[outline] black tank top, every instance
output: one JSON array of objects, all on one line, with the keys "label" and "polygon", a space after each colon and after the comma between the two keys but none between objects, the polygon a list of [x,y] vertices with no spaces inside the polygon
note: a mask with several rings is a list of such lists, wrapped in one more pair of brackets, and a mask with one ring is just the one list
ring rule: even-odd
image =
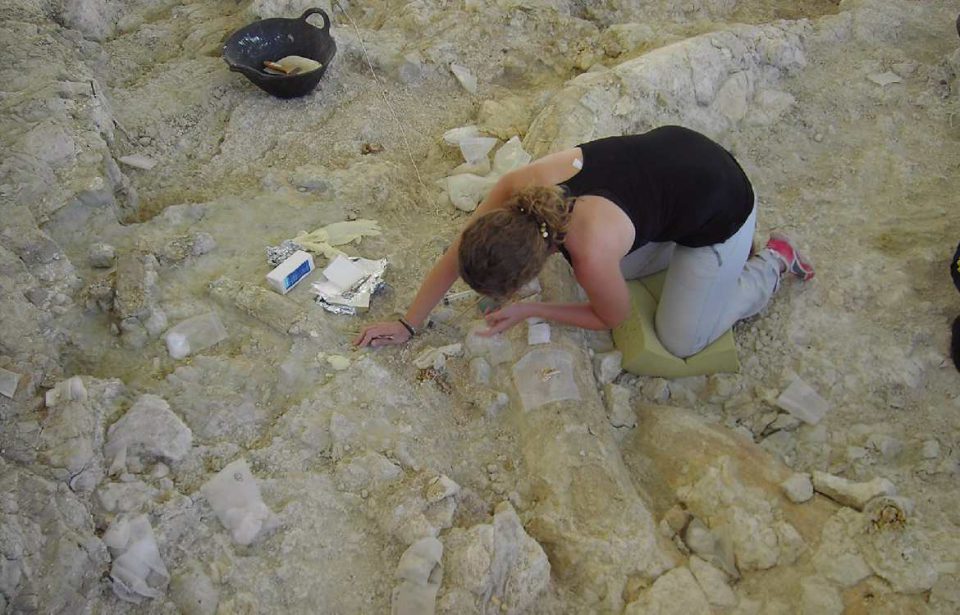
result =
[{"label": "black tank top", "polygon": [[604,138],[580,145],[583,155],[583,168],[563,185],[571,196],[594,195],[609,199],[621,208],[635,225],[636,234],[631,252],[648,242],[672,242],[689,247],[700,247],[725,241],[741,227],[753,209],[754,195],[750,182],[739,164],[727,150],[700,133],[679,126],[665,126],[637,135]]}]

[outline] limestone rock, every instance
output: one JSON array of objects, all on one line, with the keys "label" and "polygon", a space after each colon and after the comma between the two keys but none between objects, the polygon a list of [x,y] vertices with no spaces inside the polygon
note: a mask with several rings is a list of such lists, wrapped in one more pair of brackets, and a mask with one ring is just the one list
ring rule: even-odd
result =
[{"label": "limestone rock", "polygon": [[93,601],[100,592],[100,579],[109,567],[109,556],[105,546],[95,534],[94,522],[81,501],[74,493],[25,469],[13,465],[0,458],[0,580],[0,591],[10,612],[26,613],[30,612],[59,613],[94,610]]},{"label": "limestone rock", "polygon": [[111,460],[111,471],[124,467],[128,458],[158,458],[175,462],[184,458],[189,451],[192,443],[192,432],[172,410],[165,400],[155,395],[147,394],[140,396],[124,416],[108,428],[105,456]]},{"label": "limestone rock", "polygon": [[642,593],[638,599],[627,606],[624,615],[708,615],[712,612],[706,596],[689,569],[679,566],[659,577],[650,588]]},{"label": "limestone rock", "polygon": [[448,495],[439,499],[435,483],[436,475],[420,472],[401,481],[395,481],[386,486],[382,495],[378,496],[376,505],[371,512],[381,529],[403,544],[411,544],[425,537],[437,537],[441,530],[451,527],[457,507],[457,492],[453,491]]},{"label": "limestone rock", "polygon": [[844,612],[843,603],[839,591],[827,581],[821,577],[807,577],[801,581],[801,593],[799,611],[802,615],[839,615]]},{"label": "limestone rock", "polygon": [[689,522],[683,533],[683,540],[688,549],[704,560],[723,571],[732,578],[739,578],[739,572],[736,566],[733,548],[729,536],[717,536],[698,519],[694,518]]},{"label": "limestone rock", "polygon": [[677,495],[695,515],[708,521],[713,532],[730,538],[736,557],[737,565],[740,570],[762,570],[776,565],[781,555],[781,547],[775,523],[776,518],[774,509],[763,493],[756,489],[746,487],[739,481],[733,461],[728,458],[722,458],[714,465],[710,466],[694,484],[678,490]]},{"label": "limestone rock", "polygon": [[60,18],[65,26],[78,30],[85,36],[93,40],[100,41],[110,37],[115,31],[119,5],[109,0],[63,0],[61,7]]},{"label": "limestone rock", "polygon": [[927,591],[937,582],[938,572],[928,553],[924,549],[913,530],[886,529],[872,532],[862,532],[858,537],[858,543],[868,564],[876,574],[888,582],[895,592],[906,594],[919,594]]},{"label": "limestone rock", "polygon": [[526,133],[531,117],[529,106],[524,98],[516,96],[510,96],[497,100],[486,100],[481,103],[478,118],[478,127],[484,132],[495,136],[503,140],[507,140],[514,136],[522,136]]},{"label": "limestone rock", "polygon": [[498,611],[515,615],[526,612],[549,583],[550,565],[545,553],[538,543],[526,533],[516,513],[507,502],[497,506],[492,524],[479,524],[467,530],[453,529],[445,537],[447,548],[444,558],[448,587],[466,590],[472,594],[475,608],[481,612]]},{"label": "limestone rock", "polygon": [[780,484],[785,494],[791,502],[800,504],[807,501],[813,497],[814,490],[809,474],[803,473],[795,473]]},{"label": "limestone rock", "polygon": [[603,385],[610,383],[622,372],[622,353],[619,351],[610,351],[612,352],[599,353],[594,356],[593,361],[595,374],[599,383]]},{"label": "limestone rock", "polygon": [[451,202],[456,208],[466,212],[473,212],[496,182],[495,178],[480,176],[468,173],[464,173],[446,178],[446,190]]},{"label": "limestone rock", "polygon": [[819,543],[812,559],[815,568],[819,575],[837,584],[842,588],[851,587],[872,575],[872,571],[862,556],[860,549],[853,537],[863,530],[863,516],[848,508],[841,508],[824,524]]},{"label": "limestone rock", "polygon": [[351,492],[358,492],[362,489],[375,489],[383,485],[400,479],[403,473],[400,467],[379,453],[368,451],[360,455],[338,463],[335,473],[335,477],[340,487]]},{"label": "limestone rock", "polygon": [[710,604],[720,607],[732,607],[737,605],[737,599],[729,585],[725,574],[704,560],[696,556],[691,556],[689,563],[689,568]]},{"label": "limestone rock", "polygon": [[189,559],[174,574],[170,584],[170,598],[184,615],[214,615],[217,611],[220,595],[218,587],[206,572],[204,566],[198,561],[194,559]]},{"label": "limestone rock", "polygon": [[443,570],[442,564],[443,544],[434,537],[424,537],[408,547],[401,557],[396,570],[396,576],[400,582],[393,590],[392,601],[392,615],[432,615],[435,610],[436,596],[442,582]]},{"label": "limestone rock", "polygon": [[102,380],[87,378],[88,389],[86,399],[61,401],[52,409],[35,444],[38,460],[54,468],[54,476],[68,481],[72,489],[79,492],[91,492],[104,476],[104,459],[101,453],[104,441],[105,421],[116,410],[125,388],[119,380]]},{"label": "limestone rock", "polygon": [[151,256],[140,253],[124,253],[119,256],[117,261],[114,309],[117,318],[122,321],[128,318],[147,318],[154,301],[156,277],[156,260]]},{"label": "limestone rock", "polygon": [[98,268],[109,268],[113,266],[116,256],[116,252],[114,247],[106,243],[98,242],[91,245],[88,252],[88,260],[91,266]]},{"label": "limestone rock", "polygon": [[13,399],[15,395],[22,375],[6,369],[0,368],[0,394],[1,394],[8,398]]},{"label": "limestone rock", "polygon": [[815,490],[841,504],[861,511],[869,500],[880,495],[896,495],[896,488],[889,480],[882,478],[876,478],[870,481],[858,483],[820,471],[814,471],[813,476],[813,485]]},{"label": "limestone rock", "polygon": [[611,382],[604,386],[604,401],[606,408],[608,417],[612,426],[617,427],[632,428],[636,426],[637,420],[636,414],[630,404],[631,393],[629,388]]},{"label": "limestone rock", "polygon": [[159,493],[156,489],[139,480],[128,482],[115,482],[103,484],[97,489],[96,496],[103,509],[110,513],[134,513],[145,512],[149,504],[153,502]]},{"label": "limestone rock", "polygon": [[197,257],[208,253],[216,248],[216,242],[212,235],[204,231],[172,238],[157,249],[157,256],[163,264],[177,264],[191,257]]}]

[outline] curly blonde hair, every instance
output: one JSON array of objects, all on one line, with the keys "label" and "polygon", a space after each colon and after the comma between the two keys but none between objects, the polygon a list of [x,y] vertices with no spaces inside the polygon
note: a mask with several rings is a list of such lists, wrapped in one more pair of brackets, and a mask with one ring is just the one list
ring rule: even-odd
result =
[{"label": "curly blonde hair", "polygon": [[476,218],[462,233],[458,255],[460,275],[467,284],[479,293],[499,299],[507,299],[539,273],[548,257],[563,243],[572,210],[571,201],[561,187],[534,186],[519,190],[505,202],[504,207]]}]

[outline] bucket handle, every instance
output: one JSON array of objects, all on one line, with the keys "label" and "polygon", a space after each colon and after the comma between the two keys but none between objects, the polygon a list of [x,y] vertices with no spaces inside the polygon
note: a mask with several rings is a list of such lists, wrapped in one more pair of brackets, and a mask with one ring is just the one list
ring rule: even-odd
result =
[{"label": "bucket handle", "polygon": [[322,15],[324,22],[323,28],[319,28],[323,33],[327,33],[329,31],[331,24],[331,20],[325,11],[320,8],[309,8],[301,15],[300,19],[306,23],[310,23],[306,21],[311,15],[318,14]]}]

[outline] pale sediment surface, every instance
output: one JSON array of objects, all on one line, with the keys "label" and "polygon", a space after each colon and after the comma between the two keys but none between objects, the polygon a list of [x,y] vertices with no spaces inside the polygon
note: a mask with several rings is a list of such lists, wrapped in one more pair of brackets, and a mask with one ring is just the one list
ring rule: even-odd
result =
[{"label": "pale sediment surface", "polygon": [[[12,0],[0,6],[0,171],[0,613],[292,613],[690,613],[954,613],[960,610],[960,378],[947,357],[949,323],[960,310],[946,267],[960,234],[956,202],[960,1],[612,0],[348,1],[317,3],[330,11],[338,52],[316,90],[300,100],[273,99],[222,63],[220,49],[227,34],[259,17],[296,17],[308,1]],[[806,285],[786,283],[762,315],[735,327],[743,373],[668,381],[617,373],[610,337],[551,325],[548,342],[530,346],[525,323],[498,341],[470,336],[476,314],[462,303],[438,310],[437,325],[403,348],[356,352],[349,342],[362,323],[401,310],[467,215],[451,204],[445,180],[463,160],[441,137],[449,129],[470,124],[502,143],[517,135],[534,157],[596,137],[644,130],[679,123],[704,132],[736,153],[760,197],[758,242],[772,229],[788,230],[815,260],[818,277]],[[313,302],[308,280],[283,297],[266,287],[266,248],[329,224],[352,219],[376,219],[383,234],[338,247],[349,255],[388,259],[387,288],[362,318],[327,313]],[[825,401],[826,416],[811,425],[778,406],[778,396],[799,378]],[[180,360],[170,357],[167,331],[194,317],[214,325]],[[540,277],[545,299],[577,296],[566,265],[557,258]],[[413,365],[424,350],[454,345],[434,354],[429,369]],[[486,175],[486,162],[465,170]]]}]

